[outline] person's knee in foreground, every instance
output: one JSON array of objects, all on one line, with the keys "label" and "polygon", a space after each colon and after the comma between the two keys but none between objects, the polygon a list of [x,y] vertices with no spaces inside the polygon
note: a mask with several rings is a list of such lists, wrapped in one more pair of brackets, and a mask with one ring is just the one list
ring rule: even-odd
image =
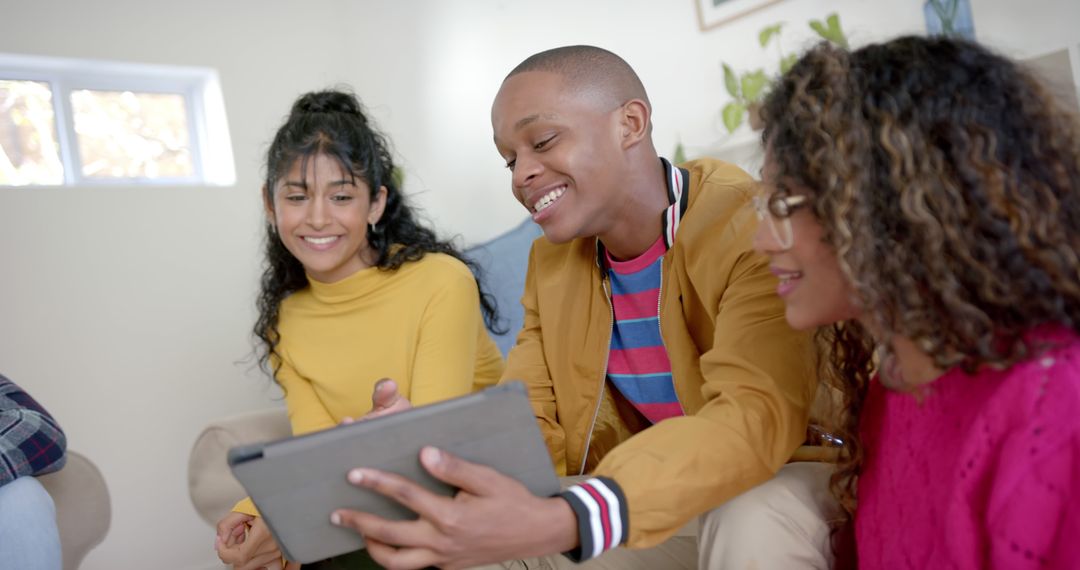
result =
[{"label": "person's knee in foreground", "polygon": [[[773,89],[763,108],[767,146],[764,192],[757,204],[762,221],[754,241],[783,281],[787,320],[798,329],[821,327],[832,343],[832,378],[845,387],[848,400],[845,464],[835,488],[849,515],[853,511],[859,568],[1075,568],[1080,556],[1080,421],[1080,185],[1080,124],[1026,70],[978,45],[957,40],[907,37],[849,52],[822,45],[801,58]],[[873,377],[875,343],[881,350]]]},{"label": "person's knee in foreground", "polygon": [[54,503],[48,493],[34,477],[61,469],[65,462],[66,437],[53,417],[29,395],[8,379],[0,375],[0,566],[29,570],[57,570],[61,569],[62,555]]},{"label": "person's knee in foreground", "polygon": [[[805,438],[809,408],[817,386],[809,337],[788,327],[766,259],[752,251],[754,181],[736,167],[708,159],[677,166],[659,158],[651,140],[651,106],[638,77],[621,58],[597,47],[575,46],[546,51],[528,58],[505,78],[492,107],[495,144],[511,172],[513,193],[545,233],[532,247],[524,297],[525,324],[509,357],[504,380],[523,380],[559,475],[593,475],[554,498],[535,498],[515,482],[489,470],[429,448],[420,459],[435,476],[463,489],[452,499],[435,496],[398,477],[369,470],[354,470],[354,482],[396,498],[421,516],[416,522],[389,522],[364,513],[339,510],[333,520],[362,532],[376,561],[398,569],[436,565],[453,568],[559,553],[584,561],[624,545],[618,555],[659,546],[700,515],[763,483],[780,470]],[[828,549],[823,514],[804,523],[764,518],[758,533],[826,564]],[[737,550],[757,545],[760,567],[785,565],[769,556],[781,550],[774,544],[745,545],[730,540],[712,564]],[[697,550],[694,542],[674,565],[697,566]],[[828,501],[827,493],[789,494],[791,501]],[[826,477],[799,472],[811,479],[824,492]],[[708,526],[732,530],[734,524]],[[544,562],[560,564],[560,555]]]},{"label": "person's knee in foreground", "polygon": [[[258,301],[259,317],[253,331],[259,340],[259,363],[282,388],[294,435],[322,430],[373,411],[372,391],[399,391],[415,403],[428,403],[466,394],[479,385],[495,384],[503,369],[502,357],[484,326],[498,317],[467,261],[449,242],[442,241],[418,220],[399,185],[388,143],[372,124],[354,95],[337,90],[301,95],[275,137],[266,157],[266,181],[262,191],[266,220],[265,268]],[[280,563],[280,550],[251,501],[244,499],[218,523],[215,546],[222,561],[242,570]]]}]

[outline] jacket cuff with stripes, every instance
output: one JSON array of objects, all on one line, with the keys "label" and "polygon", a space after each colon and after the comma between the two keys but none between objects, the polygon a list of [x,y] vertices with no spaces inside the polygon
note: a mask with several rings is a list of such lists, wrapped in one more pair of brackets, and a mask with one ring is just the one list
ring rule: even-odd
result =
[{"label": "jacket cuff with stripes", "polygon": [[559,495],[568,502],[577,518],[580,541],[578,548],[563,554],[575,562],[592,559],[605,551],[625,543],[628,536],[628,513],[624,494],[614,480],[604,477],[594,477],[570,487]]}]

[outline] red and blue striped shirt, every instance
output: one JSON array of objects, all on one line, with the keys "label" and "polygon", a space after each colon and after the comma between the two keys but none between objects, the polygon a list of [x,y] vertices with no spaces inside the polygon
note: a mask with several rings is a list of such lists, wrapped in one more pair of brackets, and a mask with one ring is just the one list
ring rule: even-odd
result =
[{"label": "red and blue striped shirt", "polygon": [[607,373],[608,380],[653,424],[664,419],[684,415],[674,390],[671,365],[661,335],[658,315],[662,260],[667,248],[662,236],[645,253],[630,261],[617,261],[606,252],[614,319]]}]

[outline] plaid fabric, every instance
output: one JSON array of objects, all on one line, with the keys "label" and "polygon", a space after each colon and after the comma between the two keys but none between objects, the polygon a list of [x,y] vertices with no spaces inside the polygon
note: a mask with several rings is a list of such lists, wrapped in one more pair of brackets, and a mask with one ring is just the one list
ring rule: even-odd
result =
[{"label": "plaid fabric", "polygon": [[4,376],[0,375],[0,485],[6,484],[21,476],[33,476],[58,470],[65,464],[66,437],[56,422],[33,398]]}]

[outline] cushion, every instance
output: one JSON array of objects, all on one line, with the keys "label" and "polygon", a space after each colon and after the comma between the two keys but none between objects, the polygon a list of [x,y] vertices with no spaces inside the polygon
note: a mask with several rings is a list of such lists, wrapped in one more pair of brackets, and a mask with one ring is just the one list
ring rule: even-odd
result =
[{"label": "cushion", "polygon": [[500,317],[500,325],[507,331],[502,334],[491,333],[492,337],[505,357],[515,342],[517,335],[523,324],[523,309],[520,302],[523,293],[528,264],[528,258],[532,242],[543,233],[540,227],[530,219],[525,219],[522,223],[500,236],[465,251],[465,256],[478,264],[482,272],[482,277],[486,290],[495,297]]},{"label": "cushion", "polygon": [[196,510],[202,519],[213,527],[240,500],[246,496],[244,489],[234,478],[227,464],[227,453],[230,448],[239,445],[280,439],[291,435],[291,429],[285,408],[274,408],[236,415],[210,423],[197,438],[190,453],[188,471],[189,495]]},{"label": "cushion", "polygon": [[87,554],[104,540],[111,523],[111,509],[110,498],[105,480],[96,465],[86,457],[69,449],[66,453],[66,464],[59,471],[39,476],[38,480],[49,493],[55,503],[57,522],[61,543],[64,570],[74,570],[78,568]]}]

